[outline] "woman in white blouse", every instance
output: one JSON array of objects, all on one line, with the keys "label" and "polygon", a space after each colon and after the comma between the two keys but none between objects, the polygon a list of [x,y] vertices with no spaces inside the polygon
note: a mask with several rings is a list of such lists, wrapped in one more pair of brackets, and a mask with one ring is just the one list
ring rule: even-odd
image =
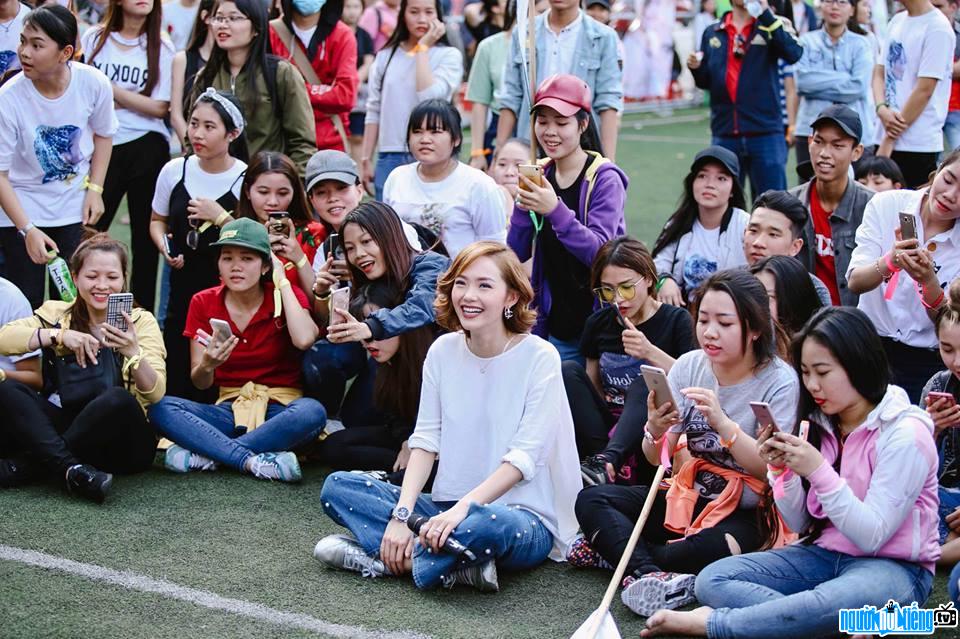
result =
[{"label": "woman in white blouse", "polygon": [[[560,562],[577,529],[572,503],[583,484],[575,471],[577,458],[571,413],[563,390],[559,355],[549,343],[529,333],[536,315],[528,308],[534,294],[516,256],[502,244],[485,241],[465,247],[438,283],[437,322],[451,332],[436,340],[425,360],[419,418],[408,444],[412,452],[401,489],[356,473],[334,473],[327,478],[320,496],[324,511],[353,534],[327,536],[315,546],[315,557],[332,568],[357,571],[366,576],[411,575],[416,586],[421,589],[465,583],[481,590],[498,590],[496,567],[517,571],[534,567],[549,557]],[[439,454],[439,464],[431,495],[421,492]],[[449,537],[457,540],[472,553],[454,553],[442,548]],[[419,516],[427,518],[416,536],[408,529],[407,520]]]}]

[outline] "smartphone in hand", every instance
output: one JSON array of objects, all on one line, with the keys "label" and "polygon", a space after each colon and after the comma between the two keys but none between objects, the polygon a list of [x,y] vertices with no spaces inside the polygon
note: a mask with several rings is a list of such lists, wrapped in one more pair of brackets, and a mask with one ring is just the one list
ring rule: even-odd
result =
[{"label": "smartphone in hand", "polygon": [[108,324],[124,332],[128,329],[127,319],[123,316],[123,312],[129,315],[132,311],[133,299],[133,293],[122,293],[110,294],[108,298],[107,319]]},{"label": "smartphone in hand", "polygon": [[902,240],[918,239],[917,227],[916,226],[916,218],[912,213],[900,212],[899,217],[901,236]]},{"label": "smartphone in hand", "polygon": [[349,308],[351,289],[349,286],[339,288],[335,289],[331,292],[330,301],[329,325],[337,324],[342,322],[340,315],[335,313],[335,309],[340,309],[349,313]]},{"label": "smartphone in hand", "polygon": [[[537,164],[520,164],[518,168],[519,173],[538,186],[543,186],[543,167]],[[523,190],[530,190],[521,181],[518,187]]]},{"label": "smartphone in hand", "polygon": [[231,327],[227,321],[215,318],[209,319],[212,330],[214,339],[220,344],[226,342],[229,338],[233,336]]},{"label": "smartphone in hand", "polygon": [[955,397],[950,393],[932,391],[928,393],[929,402],[932,403],[939,399],[943,399],[947,401],[947,408],[954,407],[957,403]]},{"label": "smartphone in hand", "polygon": [[665,371],[660,368],[647,365],[641,365],[641,372],[649,390],[653,391],[655,395],[654,402],[658,408],[668,402],[672,404],[674,409],[677,409],[677,405],[673,398]]},{"label": "smartphone in hand", "polygon": [[749,402],[750,406],[758,422],[758,432],[769,425],[773,426],[775,432],[780,431],[779,427],[776,423],[769,405],[767,402]]},{"label": "smartphone in hand", "polygon": [[290,219],[289,213],[285,211],[269,212],[268,215],[270,232],[274,234],[286,236],[288,235],[288,228],[286,222],[286,220]]}]

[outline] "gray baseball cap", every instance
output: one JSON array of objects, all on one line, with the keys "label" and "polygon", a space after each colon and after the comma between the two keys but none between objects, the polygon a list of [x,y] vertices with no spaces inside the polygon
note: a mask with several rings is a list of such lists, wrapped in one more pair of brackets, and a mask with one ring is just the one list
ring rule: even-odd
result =
[{"label": "gray baseball cap", "polygon": [[356,164],[352,158],[344,152],[335,150],[321,150],[314,154],[308,161],[305,173],[306,187],[307,193],[322,180],[334,180],[351,185],[357,184],[359,180],[359,173]]}]

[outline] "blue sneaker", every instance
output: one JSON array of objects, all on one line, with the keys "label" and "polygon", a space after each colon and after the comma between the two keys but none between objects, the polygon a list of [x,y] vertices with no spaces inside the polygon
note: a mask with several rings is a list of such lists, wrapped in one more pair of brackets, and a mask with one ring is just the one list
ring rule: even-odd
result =
[{"label": "blue sneaker", "polygon": [[212,460],[206,457],[190,451],[178,445],[173,444],[166,450],[165,457],[165,467],[173,472],[184,473],[194,470],[207,471],[212,471],[217,469],[216,463]]},{"label": "blue sneaker", "polygon": [[293,483],[298,482],[303,478],[297,457],[293,452],[284,452],[274,453],[270,452],[256,455],[251,459],[250,471],[255,477],[263,479],[276,480]]}]

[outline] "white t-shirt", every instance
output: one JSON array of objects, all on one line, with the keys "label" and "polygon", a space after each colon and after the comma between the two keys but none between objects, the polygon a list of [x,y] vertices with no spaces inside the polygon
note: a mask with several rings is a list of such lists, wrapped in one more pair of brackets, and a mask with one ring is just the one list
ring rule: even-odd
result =
[{"label": "white t-shirt", "polygon": [[406,132],[410,115],[417,104],[425,100],[436,98],[450,100],[455,90],[460,86],[463,76],[463,56],[457,48],[450,46],[433,46],[428,51],[429,64],[434,78],[434,83],[422,91],[417,91],[415,81],[415,56],[411,56],[400,47],[390,59],[392,48],[385,48],[378,52],[371,68],[368,85],[369,92],[366,107],[365,124],[379,123],[378,148],[380,152],[407,152]]},{"label": "white t-shirt", "polygon": [[184,6],[180,0],[169,0],[162,5],[162,28],[169,36],[176,51],[184,50],[188,45],[201,2],[197,1],[191,6]]},{"label": "white t-shirt", "polygon": [[[104,74],[88,65],[70,62],[71,81],[64,93],[56,99],[48,99],[40,94],[29,79],[20,73],[0,88],[0,171],[6,171],[20,203],[32,222],[40,227],[58,227],[82,222],[83,177],[88,175],[94,147],[93,136],[112,137],[117,131],[118,123],[114,108],[112,87]],[[10,227],[14,224],[4,215],[0,220],[0,227]]]},{"label": "white t-shirt", "polygon": [[[125,50],[118,46],[115,40],[116,35],[112,34],[91,62],[90,57],[96,46],[102,27],[94,26],[87,30],[81,39],[81,43],[87,63],[102,71],[115,86],[138,94],[146,86],[148,78],[148,68],[146,44],[146,36],[140,38],[141,46]],[[114,146],[138,139],[149,132],[156,132],[168,138],[168,130],[162,118],[150,117],[129,109],[117,107],[116,111],[120,126],[113,139]],[[171,68],[174,52],[173,47],[168,39],[162,37],[159,61],[159,69],[160,77],[152,92],[150,97],[156,100],[169,102],[171,90]]]},{"label": "white t-shirt", "polygon": [[317,29],[317,25],[315,25],[306,29],[300,29],[294,22],[293,29],[295,34],[305,48],[308,48],[311,40]]},{"label": "white t-shirt", "polygon": [[694,221],[691,233],[691,240],[684,261],[683,269],[684,289],[691,293],[704,281],[719,269],[722,250],[719,243],[720,227],[709,229],[704,228],[698,219]]},{"label": "white t-shirt", "polygon": [[[926,191],[895,190],[876,194],[866,206],[861,223],[856,232],[856,243],[846,275],[848,279],[855,268],[875,264],[877,260],[889,252],[895,241],[895,230],[900,226],[898,213],[907,212],[915,216],[920,246],[937,245],[931,253],[937,271],[937,278],[944,289],[960,274],[960,225],[956,225],[950,230],[930,238],[925,238],[919,216],[919,208]],[[913,347],[935,348],[938,344],[933,324],[921,303],[918,290],[906,270],[899,272],[897,287],[890,301],[883,298],[890,284],[883,284],[859,297],[858,307],[871,318],[880,336],[888,337]]]},{"label": "white t-shirt", "polygon": [[519,507],[537,514],[555,538],[551,559],[563,561],[568,544],[573,541],[578,527],[573,510],[576,495],[582,488],[582,481],[576,470],[578,460],[571,413],[563,385],[559,354],[548,342],[534,335],[514,336],[514,347],[495,357],[479,358],[470,351],[462,332],[444,334],[430,347],[424,363],[421,397],[416,427],[408,442],[410,449],[418,448],[439,454],[439,464],[432,491],[434,501],[456,501],[479,485],[503,463],[510,463],[522,473],[523,479],[492,503]]},{"label": "white t-shirt", "polygon": [[[0,278],[0,326],[12,321],[30,317],[33,312],[27,299],[16,285],[4,278]],[[39,350],[16,356],[0,356],[0,369],[7,371],[14,371],[16,362],[39,356],[41,352]]]},{"label": "white t-shirt", "polygon": [[392,207],[404,221],[420,224],[438,235],[452,258],[470,243],[480,240],[506,241],[507,211],[499,188],[492,178],[483,172],[461,162],[447,178],[438,182],[424,182],[417,171],[418,162],[394,168],[384,184],[383,200]]},{"label": "white t-shirt", "polygon": [[880,61],[884,67],[885,77],[885,100],[892,110],[902,111],[919,78],[934,78],[938,80],[935,90],[922,113],[896,141],[894,150],[912,152],[940,152],[943,148],[942,130],[947,114],[951,87],[953,54],[956,42],[956,36],[949,22],[938,9],[932,9],[923,15],[911,17],[905,11],[897,14],[890,21],[886,38],[883,44]]},{"label": "white t-shirt", "polygon": [[574,21],[556,33],[549,25],[549,11],[544,21],[545,59],[542,63],[544,71],[544,78],[559,74],[569,74],[575,67],[574,63],[581,31],[583,27],[584,13],[580,11]]},{"label": "white t-shirt", "polygon": [[22,28],[24,18],[31,9],[24,4],[20,2],[16,16],[11,20],[5,23],[0,24],[0,77],[7,71],[21,68],[18,57],[17,52],[19,44],[19,38]]},{"label": "white t-shirt", "polygon": [[[237,158],[229,169],[221,173],[208,173],[201,168],[197,157],[192,155],[187,158],[180,157],[170,160],[163,168],[158,177],[152,204],[152,210],[159,215],[165,217],[169,215],[170,196],[182,176],[187,193],[194,199],[199,198],[218,199],[229,190],[239,199],[242,182],[241,176],[248,166]],[[184,162],[186,162],[186,168],[184,173]]]}]

